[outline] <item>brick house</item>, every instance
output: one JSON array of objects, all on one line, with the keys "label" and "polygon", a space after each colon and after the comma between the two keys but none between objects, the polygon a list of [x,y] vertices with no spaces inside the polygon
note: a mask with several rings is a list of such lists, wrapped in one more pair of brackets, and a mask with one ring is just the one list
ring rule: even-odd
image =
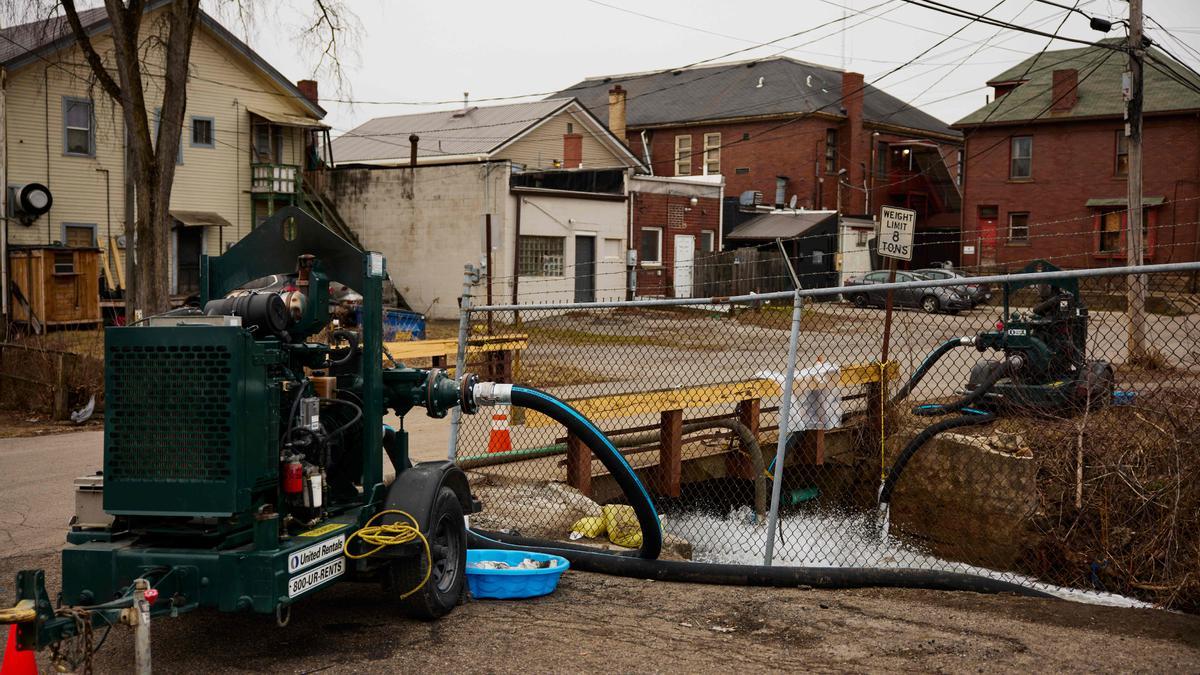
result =
[{"label": "brick house", "polygon": [[555,96],[574,96],[602,119],[607,115],[614,134],[624,139],[656,176],[724,176],[727,205],[743,195],[762,204],[783,206],[795,195],[798,208],[839,210],[851,214],[875,214],[882,203],[917,208],[919,237],[939,230],[937,238],[951,242],[947,250],[918,247],[940,260],[956,253],[960,203],[957,176],[961,134],[943,122],[865,83],[861,74],[836,70],[784,57],[763,60],[714,64],[678,70],[588,78]]},{"label": "brick house", "polygon": [[[1125,54],[1101,47],[1086,47],[1035,55],[991,79],[996,99],[952,125],[965,133],[965,155],[962,257],[964,264],[991,267],[1016,266],[1032,258],[1046,258],[1063,267],[1081,267],[1124,264],[1125,258],[1127,191],[1122,74],[1126,68]],[[1200,94],[1147,64],[1144,81],[1143,188],[1146,263],[1198,260],[1200,204]],[[1176,77],[1198,81],[1181,66],[1174,67]],[[1174,64],[1169,57],[1151,48],[1154,59]]]},{"label": "brick house", "polygon": [[637,249],[636,295],[691,297],[696,265],[703,265],[708,254],[721,250],[723,235],[722,199],[725,191],[722,176],[663,177],[642,175],[630,177],[629,185],[631,242]]}]

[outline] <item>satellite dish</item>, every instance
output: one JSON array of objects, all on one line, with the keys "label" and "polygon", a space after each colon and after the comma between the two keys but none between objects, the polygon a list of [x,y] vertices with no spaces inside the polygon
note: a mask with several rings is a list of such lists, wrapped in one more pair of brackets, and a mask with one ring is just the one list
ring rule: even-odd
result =
[{"label": "satellite dish", "polygon": [[797,202],[797,195],[793,194],[788,203],[789,210],[795,210]]}]

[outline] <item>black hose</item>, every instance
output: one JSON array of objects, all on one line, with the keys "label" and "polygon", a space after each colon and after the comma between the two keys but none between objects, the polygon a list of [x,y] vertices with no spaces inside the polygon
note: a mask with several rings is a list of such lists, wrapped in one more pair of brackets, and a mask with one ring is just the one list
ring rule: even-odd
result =
[{"label": "black hose", "polygon": [[636,554],[642,558],[655,559],[660,555],[662,544],[662,529],[653,501],[631,466],[603,433],[594,424],[568,404],[553,396],[537,390],[518,386],[511,386],[511,404],[540,412],[562,424],[585,444],[603,463],[628,499],[635,512],[642,534],[642,545]]},{"label": "black hose", "polygon": [[950,403],[925,405],[914,408],[913,413],[919,416],[934,416],[965,410],[968,414],[935,423],[924,429],[908,442],[894,462],[880,490],[879,501],[881,505],[890,504],[891,495],[905,467],[918,450],[936,435],[950,429],[983,424],[994,421],[995,413],[967,408],[987,394],[999,380],[1019,368],[1020,361],[1013,359],[1007,359],[996,364],[977,387],[966,395]]},{"label": "black hose", "polygon": [[363,413],[361,407],[350,401],[342,399],[321,397],[319,401],[330,403],[336,403],[351,407],[355,410],[355,415],[352,419],[328,434],[328,438],[332,439],[343,433],[363,417]]},{"label": "black hose", "polygon": [[879,504],[889,504],[895,486],[908,463],[920,448],[937,434],[955,428],[978,425],[990,422],[996,418],[994,413],[982,411],[971,410],[968,414],[940,421],[925,428],[912,439],[908,443],[897,457],[889,471],[879,493]]},{"label": "black hose", "polygon": [[848,567],[819,567],[768,566],[703,563],[684,561],[649,560],[619,556],[576,545],[491,532],[467,531],[471,548],[496,548],[522,550],[539,550],[564,557],[578,570],[660,581],[788,588],[804,585],[818,588],[835,589],[871,587],[892,587],[994,593],[1010,593],[1033,597],[1052,597],[1045,592],[1008,581],[960,573],[931,570]]},{"label": "black hose", "polygon": [[927,356],[910,378],[890,401],[892,405],[896,404],[906,399],[913,389],[924,377],[936,362],[943,356],[954,348],[967,345],[972,343],[969,339],[961,338],[953,338],[943,343]]},{"label": "black hose", "polygon": [[995,384],[1001,379],[1017,369],[1019,362],[1012,359],[1007,359],[996,364],[976,388],[958,399],[949,403],[918,406],[913,409],[913,414],[919,416],[937,416],[957,411],[972,405],[988,393]]},{"label": "black hose", "polygon": [[330,335],[330,344],[336,343],[339,338],[344,339],[349,343],[346,355],[339,359],[330,361],[329,365],[330,367],[343,365],[349,362],[356,355],[358,346],[358,337],[354,332],[343,329],[333,331]]}]

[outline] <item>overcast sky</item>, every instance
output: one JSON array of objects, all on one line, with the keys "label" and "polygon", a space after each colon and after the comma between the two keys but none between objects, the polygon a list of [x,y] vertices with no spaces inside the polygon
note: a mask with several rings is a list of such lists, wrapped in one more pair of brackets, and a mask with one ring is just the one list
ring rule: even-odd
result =
[{"label": "overcast sky", "polygon": [[[335,136],[372,117],[423,111],[449,105],[371,105],[360,101],[397,101],[414,102],[460,100],[465,90],[475,99],[557,91],[590,76],[672,68],[751,47],[728,60],[762,58],[779,53],[835,68],[843,67],[843,37],[846,68],[864,73],[869,83],[943,39],[969,22],[896,0],[653,0],[582,0],[397,2],[380,0],[351,0],[363,28],[353,56],[345,63],[352,89],[340,93],[361,103],[324,102]],[[975,23],[912,65],[877,81],[876,86],[950,123],[985,103],[984,81],[1047,45],[1047,38]],[[277,13],[272,3],[262,2],[249,38],[254,47],[289,78],[310,77],[315,63],[297,48],[294,38],[312,0],[289,0]],[[1145,11],[1185,43],[1180,45],[1147,20],[1148,34],[1194,67],[1200,67],[1200,0],[1145,0]],[[1035,0],[1005,0],[989,16],[1053,33],[1066,12]],[[1079,0],[1078,6],[1089,15],[1124,19],[1129,7],[1121,0]],[[1089,28],[1087,19],[1075,13],[1067,19],[1060,35],[1093,40],[1103,36]],[[842,17],[844,1],[848,20],[764,47],[753,47]],[[960,0],[952,4],[976,13],[988,11],[999,0]],[[321,86],[322,97],[339,97],[328,80]],[[1071,48],[1072,44],[1057,41],[1051,49]],[[1119,25],[1109,35],[1125,35]]]}]

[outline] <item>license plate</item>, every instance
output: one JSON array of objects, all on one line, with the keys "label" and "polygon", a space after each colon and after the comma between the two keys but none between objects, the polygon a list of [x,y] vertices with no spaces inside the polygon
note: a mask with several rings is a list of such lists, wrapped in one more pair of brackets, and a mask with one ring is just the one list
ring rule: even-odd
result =
[{"label": "license plate", "polygon": [[1022,337],[1027,335],[1027,329],[1009,329],[1006,333],[1010,336],[1022,336]]},{"label": "license plate", "polygon": [[288,598],[294,598],[342,575],[345,570],[345,557],[339,557],[319,567],[290,578],[288,584]]}]

